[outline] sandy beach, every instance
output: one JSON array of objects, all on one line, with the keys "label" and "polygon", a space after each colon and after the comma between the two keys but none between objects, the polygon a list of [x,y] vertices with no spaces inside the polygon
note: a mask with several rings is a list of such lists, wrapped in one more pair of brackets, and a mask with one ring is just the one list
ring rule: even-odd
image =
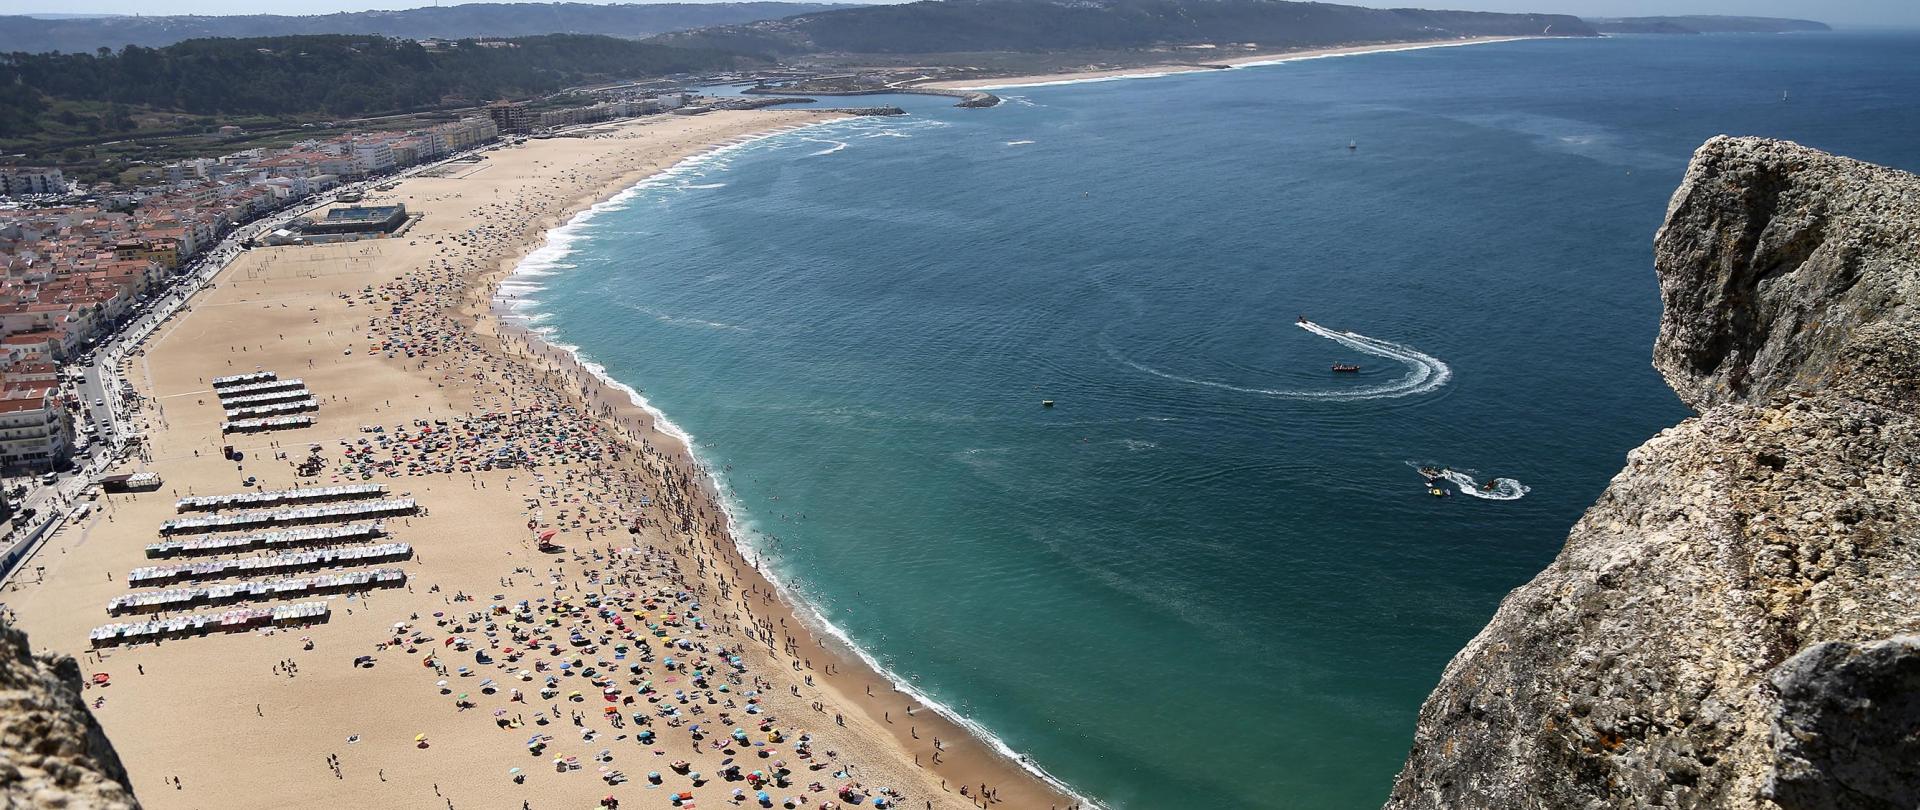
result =
[{"label": "sandy beach", "polygon": [[1169,54],[1169,60],[1164,63],[1113,69],[1090,69],[1058,73],[972,79],[926,83],[925,87],[966,90],[992,90],[1004,88],[1131,78],[1142,78],[1338,56],[1442,47],[1451,47],[1530,39],[1535,37],[1498,36],[1436,41],[1382,43],[1257,53],[1244,53],[1220,59],[1211,51],[1194,50],[1182,55]]},{"label": "sandy beach", "polygon": [[[502,319],[492,303],[500,282],[553,226],[688,156],[762,133],[829,120],[822,112],[742,111],[642,119],[489,151],[484,160],[406,179],[368,202],[402,202],[421,218],[396,238],[248,251],[124,365],[141,397],[146,452],[115,472],[155,471],[166,481],[155,493],[103,495],[89,519],[60,530],[0,596],[37,647],[76,655],[91,683],[87,696],[149,808],[332,807],[577,808],[615,798],[621,806],[754,806],[799,807],[962,807],[995,805],[1068,808],[1074,801],[906,695],[799,617],[732,542],[724,513],[686,448],[626,395]],[[134,568],[239,560],[273,552],[218,553],[158,561],[147,556],[180,497],[346,484],[385,483],[385,497],[415,499],[419,513],[385,520],[383,542],[409,545],[405,561],[272,575],[294,577],[388,568],[405,572],[404,586],[245,603],[257,607],[324,600],[327,622],[88,651],[91,628],[136,618],[107,614],[111,599],[156,589],[128,587]],[[224,437],[214,378],[259,371],[302,380],[319,404],[312,427]],[[226,604],[157,615],[222,612]]]}]

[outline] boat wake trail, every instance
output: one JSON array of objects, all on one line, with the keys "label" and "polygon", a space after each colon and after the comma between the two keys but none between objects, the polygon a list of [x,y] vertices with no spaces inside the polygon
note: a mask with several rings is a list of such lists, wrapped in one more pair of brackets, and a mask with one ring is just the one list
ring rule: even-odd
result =
[{"label": "boat wake trail", "polygon": [[[1515,479],[1500,477],[1491,478],[1485,486],[1466,473],[1441,466],[1438,470],[1439,477],[1453,483],[1461,493],[1482,499],[1504,501],[1518,500],[1530,492],[1530,488]],[[1417,470],[1434,468],[1414,462],[1408,462],[1409,466],[1413,467]]]},{"label": "boat wake trail", "polygon": [[1279,398],[1342,401],[1395,398],[1430,392],[1446,384],[1453,373],[1445,362],[1411,347],[1351,332],[1333,330],[1303,319],[1295,324],[1306,331],[1333,341],[1357,352],[1392,360],[1405,366],[1408,372],[1395,381],[1367,386],[1303,389],[1249,387],[1173,374],[1132,360],[1108,347],[1109,354],[1122,363],[1142,372],[1168,380],[1238,392]]}]

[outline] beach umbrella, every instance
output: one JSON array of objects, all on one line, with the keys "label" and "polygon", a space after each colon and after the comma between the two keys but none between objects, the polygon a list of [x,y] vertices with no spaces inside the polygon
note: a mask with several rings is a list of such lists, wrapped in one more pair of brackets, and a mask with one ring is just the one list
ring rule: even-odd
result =
[{"label": "beach umbrella", "polygon": [[415,742],[425,742],[428,736],[423,733],[415,736]]}]

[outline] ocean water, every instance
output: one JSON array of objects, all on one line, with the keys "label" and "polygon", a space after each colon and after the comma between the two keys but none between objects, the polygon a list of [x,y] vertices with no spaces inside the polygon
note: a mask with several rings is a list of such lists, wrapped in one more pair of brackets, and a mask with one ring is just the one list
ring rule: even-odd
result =
[{"label": "ocean water", "polygon": [[[1346,57],[1162,78],[1009,89],[996,110],[954,110],[938,99],[904,99],[913,115],[812,127],[709,155],[641,186],[559,233],[510,288],[522,315],[641,393],[690,434],[731,495],[749,540],[820,614],[913,688],[953,708],[1082,793],[1110,807],[1373,808],[1383,799],[1410,743],[1417,709],[1451,656],[1484,624],[1503,595],[1542,569],[1633,446],[1688,415],[1648,365],[1659,309],[1649,244],[1692,148],[1718,132],[1775,136],[1910,170],[1920,166],[1920,34],[1845,34],[1531,41]],[[1464,475],[1450,497],[1429,496],[1412,463],[1447,464]],[[1510,478],[1495,500],[1461,492],[1489,476]],[[1359,374],[1331,374],[1332,362],[1359,363]]]}]

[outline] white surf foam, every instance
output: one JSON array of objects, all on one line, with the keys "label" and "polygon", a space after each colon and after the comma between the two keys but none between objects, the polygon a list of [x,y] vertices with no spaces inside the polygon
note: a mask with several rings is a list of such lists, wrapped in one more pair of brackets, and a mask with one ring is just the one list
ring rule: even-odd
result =
[{"label": "white surf foam", "polygon": [[694,467],[714,483],[720,507],[728,522],[729,533],[745,557],[756,562],[756,569],[795,607],[795,615],[817,632],[832,636],[875,672],[890,681],[898,692],[906,694],[993,747],[996,751],[1090,810],[1101,810],[1104,806],[1080,794],[980,724],[919,689],[887,667],[821,614],[814,604],[786,582],[773,564],[761,565],[771,557],[755,540],[763,535],[734,495],[735,491],[721,470],[703,457],[694,438],[634,388],[612,377],[603,365],[582,354],[576,346],[547,343],[571,355],[578,364],[603,383],[626,394],[630,401],[649,415],[657,429],[678,440],[688,451]]},{"label": "white surf foam", "polygon": [[1010,147],[1034,144],[1037,141],[1029,140],[1017,140],[1006,142],[1005,145]]},{"label": "white surf foam", "polygon": [[641,195],[655,189],[707,189],[723,187],[725,183],[696,183],[693,179],[704,177],[708,171],[725,171],[733,155],[744,149],[797,131],[829,125],[835,122],[817,122],[778,128],[754,135],[735,138],[709,149],[686,157],[666,169],[646,177],[607,199],[578,212],[565,223],[547,232],[541,245],[526,255],[501,283],[494,300],[495,308],[524,324],[532,321],[526,313],[536,302],[516,294],[524,291],[525,278],[555,275],[575,267],[564,260],[574,253],[574,243],[584,236],[583,231],[595,218],[606,213],[627,209]]},{"label": "white surf foam", "polygon": [[1530,492],[1530,488],[1511,478],[1493,478],[1494,489],[1483,488],[1477,481],[1467,474],[1449,469],[1442,473],[1442,477],[1454,483],[1462,493],[1478,498],[1492,500],[1518,500]]},{"label": "white surf foam", "polygon": [[[833,637],[875,672],[890,681],[898,692],[904,693],[942,715],[1084,808],[1101,810],[1104,806],[1077,792],[983,726],[922,691],[884,665],[836,625],[826,619],[814,604],[785,582],[772,564],[756,566],[762,575],[784,596],[798,617],[816,631]],[[548,347],[562,351],[602,383],[626,394],[631,402],[648,414],[656,428],[686,446],[694,467],[712,481],[728,523],[729,533],[745,557],[757,561],[770,557],[753,539],[761,535],[735,496],[722,471],[707,461],[700,453],[694,437],[671,419],[636,389],[612,377],[603,365],[584,355],[577,346],[556,342],[557,330],[552,325],[536,324],[551,314],[535,313],[519,321]],[[547,234],[547,245],[569,245],[579,238],[580,228],[598,214],[623,206],[639,194],[695,173],[696,168],[716,168],[711,164],[747,146],[804,129],[833,126],[843,122],[820,122],[789,127],[737,140],[690,157],[603,202],[585,210]],[[919,126],[947,126],[945,122],[922,122]]]},{"label": "white surf foam", "polygon": [[1301,328],[1362,353],[1395,361],[1407,367],[1408,373],[1393,382],[1362,387],[1290,388],[1268,388],[1243,386],[1175,374],[1134,361],[1109,347],[1107,352],[1117,360],[1139,371],[1165,379],[1219,389],[1278,398],[1344,401],[1403,397],[1432,391],[1446,384],[1451,378],[1451,369],[1445,362],[1411,347],[1351,332],[1336,331],[1311,322],[1295,322]]},{"label": "white surf foam", "polygon": [[[1491,480],[1492,488],[1486,488],[1472,476],[1471,471],[1461,471],[1446,467],[1438,467],[1440,477],[1454,484],[1461,493],[1482,499],[1504,501],[1517,500],[1523,497],[1531,491],[1529,487],[1514,479],[1506,477],[1497,477]],[[1409,461],[1408,466],[1418,470],[1435,468],[1435,465]]]}]

